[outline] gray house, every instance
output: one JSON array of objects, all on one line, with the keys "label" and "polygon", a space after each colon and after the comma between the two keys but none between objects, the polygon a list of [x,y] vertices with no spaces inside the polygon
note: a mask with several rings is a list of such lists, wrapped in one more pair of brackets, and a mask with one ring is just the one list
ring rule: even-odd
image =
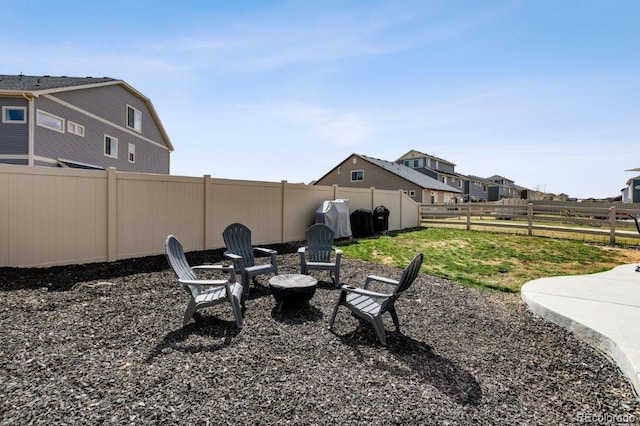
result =
[{"label": "gray house", "polygon": [[347,187],[369,188],[373,187],[384,190],[401,190],[417,202],[428,204],[441,203],[456,203],[461,202],[461,191],[402,164],[374,158],[354,153],[347,158],[314,183],[318,185],[336,185]]},{"label": "gray house", "polygon": [[429,176],[443,183],[461,191],[463,195],[462,198],[464,202],[477,201],[487,201],[489,198],[489,188],[496,185],[495,183],[486,179],[471,175],[460,174],[455,171],[455,164],[447,160],[415,150],[411,150],[396,160],[397,163],[404,165]]},{"label": "gray house", "polygon": [[514,181],[499,175],[495,175],[487,178],[487,180],[494,182],[496,186],[490,188],[489,195],[489,201],[496,201],[500,200],[504,198],[521,198],[521,190],[515,185]]},{"label": "gray house", "polygon": [[0,163],[36,166],[67,167],[98,169],[114,167],[122,171],[168,174],[170,170],[170,153],[173,147],[150,100],[123,81],[105,77],[101,78],[88,77],[84,78],[16,75],[0,75],[0,104],[2,116],[0,122]]}]

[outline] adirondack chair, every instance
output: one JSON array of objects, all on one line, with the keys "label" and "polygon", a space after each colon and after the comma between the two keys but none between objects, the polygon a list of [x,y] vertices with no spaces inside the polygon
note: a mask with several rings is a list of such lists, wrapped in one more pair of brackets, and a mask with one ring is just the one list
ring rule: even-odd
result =
[{"label": "adirondack chair", "polygon": [[[350,309],[356,315],[372,324],[381,343],[386,346],[386,335],[383,324],[382,317],[382,313],[389,312],[396,328],[399,333],[399,320],[394,305],[395,301],[407,290],[417,277],[423,260],[423,254],[419,253],[404,270],[401,277],[398,281],[388,278],[376,276],[367,276],[363,289],[342,285],[340,296],[329,321],[329,329],[332,329],[339,306],[343,305]],[[392,286],[394,290],[390,293],[379,293],[368,290],[368,287],[371,282],[380,282]]]},{"label": "adirondack chair", "polygon": [[[333,246],[334,240],[334,232],[328,225],[321,223],[317,223],[306,229],[306,239],[307,245],[298,249],[301,265],[301,274],[308,274],[310,270],[325,270],[329,272],[335,286],[339,286],[340,264],[343,251]],[[336,252],[334,261],[331,260],[332,252]]]},{"label": "adirondack chair", "polygon": [[[251,232],[245,225],[238,223],[233,223],[226,227],[222,233],[226,248],[224,256],[232,260],[234,264],[235,271],[240,274],[244,290],[245,297],[249,297],[249,279],[253,278],[255,285],[255,276],[268,273],[278,274],[277,267],[277,253],[275,250],[259,247],[252,247]],[[254,251],[270,255],[270,262],[263,264],[256,264],[254,255]]]},{"label": "adirondack chair", "polygon": [[[204,265],[191,267],[187,262],[182,245],[174,235],[168,235],[165,244],[165,253],[168,261],[178,278],[178,282],[184,285],[185,289],[190,293],[191,297],[183,318],[183,326],[186,326],[197,310],[226,302],[231,304],[237,328],[242,328],[242,314],[241,307],[244,307],[243,288],[241,284],[236,281],[236,275],[233,267],[220,265]],[[231,275],[229,280],[218,279],[214,280],[198,279],[196,270],[214,270],[227,272]]]}]

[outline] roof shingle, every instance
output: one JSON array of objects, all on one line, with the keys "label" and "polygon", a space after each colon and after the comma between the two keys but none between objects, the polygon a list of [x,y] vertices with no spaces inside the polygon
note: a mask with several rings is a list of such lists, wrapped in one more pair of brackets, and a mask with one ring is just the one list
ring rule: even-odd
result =
[{"label": "roof shingle", "polygon": [[23,91],[36,91],[87,85],[108,82],[117,81],[116,79],[105,77],[77,77],[55,76],[38,76],[16,75],[0,75],[0,90]]}]

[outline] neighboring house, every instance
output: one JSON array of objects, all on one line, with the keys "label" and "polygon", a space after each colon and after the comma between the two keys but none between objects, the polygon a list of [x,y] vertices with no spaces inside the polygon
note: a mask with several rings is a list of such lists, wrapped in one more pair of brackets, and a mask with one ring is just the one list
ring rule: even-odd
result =
[{"label": "neighboring house", "polygon": [[488,201],[489,197],[489,188],[495,186],[495,183],[484,178],[472,175],[467,175],[464,184],[464,202],[484,202]]},{"label": "neighboring house", "polygon": [[353,153],[347,158],[313,184],[320,185],[336,185],[346,187],[369,188],[373,187],[385,190],[402,190],[417,202],[428,204],[441,203],[454,203],[461,202],[461,190],[449,186],[433,178],[404,165]]},{"label": "neighboring house", "polygon": [[170,153],[173,147],[150,100],[123,81],[105,77],[92,78],[10,75],[0,75],[0,102],[2,117],[0,121],[0,163],[6,163],[35,166],[72,167],[99,169],[114,167],[122,171],[168,174],[170,170]]},{"label": "neighboring house", "polygon": [[489,187],[497,185],[493,182],[476,176],[460,174],[455,171],[455,164],[447,160],[415,150],[411,150],[396,160],[396,162],[404,165],[429,176],[437,180],[461,191],[463,195],[462,202],[468,202],[487,201],[489,197]]},{"label": "neighboring house", "polygon": [[497,185],[489,188],[489,196],[488,201],[498,201],[504,198],[521,198],[521,194],[520,191],[515,184],[514,181],[498,175],[497,175],[486,178],[486,179],[495,183]]},{"label": "neighboring house", "polygon": [[443,183],[448,184],[454,187],[458,187],[455,179],[457,175],[455,172],[455,164],[446,160],[414,150],[411,150],[396,160],[396,163],[402,164],[429,176]]},{"label": "neighboring house", "polygon": [[640,203],[640,176],[636,176],[636,177],[629,179],[626,184],[626,187],[622,189],[622,202],[629,203]]}]

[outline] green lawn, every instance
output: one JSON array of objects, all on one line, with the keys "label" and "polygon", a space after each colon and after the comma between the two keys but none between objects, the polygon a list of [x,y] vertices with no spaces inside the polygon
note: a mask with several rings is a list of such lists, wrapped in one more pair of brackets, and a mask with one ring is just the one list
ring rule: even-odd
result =
[{"label": "green lawn", "polygon": [[424,253],[425,259],[422,269],[423,273],[444,277],[465,285],[494,289],[509,292],[518,292],[523,284],[533,279],[550,276],[583,274],[604,271],[625,262],[624,256],[620,251],[610,250],[603,246],[588,245],[577,241],[558,240],[546,238],[459,230],[430,228],[417,231],[382,236],[339,244],[346,256],[356,257],[368,261],[403,267],[419,252]]}]

